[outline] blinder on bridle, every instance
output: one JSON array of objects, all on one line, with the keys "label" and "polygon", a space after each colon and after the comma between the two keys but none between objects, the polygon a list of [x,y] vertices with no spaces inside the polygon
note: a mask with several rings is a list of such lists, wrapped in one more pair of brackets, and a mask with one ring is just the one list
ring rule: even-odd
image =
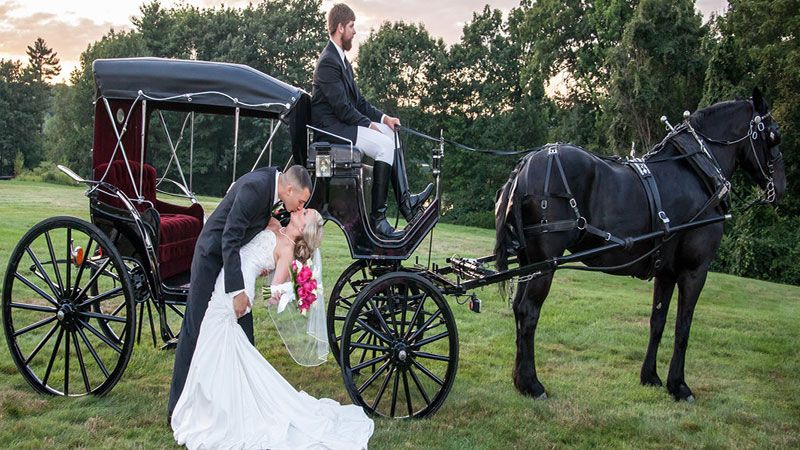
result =
[{"label": "blinder on bridle", "polygon": [[[776,192],[773,177],[775,164],[783,158],[779,146],[781,139],[779,125],[772,119],[771,112],[768,112],[762,116],[757,113],[754,104],[754,116],[750,123],[748,134],[751,149],[755,160],[762,175],[767,182],[764,191],[765,199],[767,203],[773,203],[776,199]],[[756,149],[755,142],[760,140],[764,141],[765,148],[763,151],[763,158],[767,167],[765,171]]]}]

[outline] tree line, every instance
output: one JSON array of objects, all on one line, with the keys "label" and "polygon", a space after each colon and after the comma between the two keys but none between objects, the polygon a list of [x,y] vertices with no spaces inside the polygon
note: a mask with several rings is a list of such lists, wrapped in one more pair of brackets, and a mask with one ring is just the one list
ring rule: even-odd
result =
[{"label": "tree line", "polygon": [[[764,90],[782,129],[788,191],[779,209],[755,208],[738,215],[735,211],[756,191],[751,180],[735,179],[734,220],[730,222],[715,269],[741,275],[799,284],[800,233],[797,134],[800,123],[800,52],[796,32],[800,11],[797,0],[730,0],[727,11],[704,22],[693,0],[660,1],[656,0],[525,0],[506,14],[488,6],[472,14],[457,42],[448,47],[441,39],[431,36],[421,23],[385,22],[360,45],[356,68],[356,79],[365,96],[388,113],[399,116],[405,125],[436,136],[442,130],[447,138],[478,148],[525,149],[556,141],[570,142],[600,154],[643,154],[667,134],[658,119],[663,115],[678,123],[684,110],[692,111],[726,99],[747,98],[755,85]],[[66,164],[86,176],[90,171],[94,88],[90,64],[96,58],[153,56],[243,63],[310,92],[314,62],[327,40],[321,1],[268,0],[242,7],[201,8],[187,5],[165,8],[156,0],[142,5],[130,31],[111,31],[80,54],[80,67],[70,74],[70,85],[51,86],[47,83],[58,70],[55,55],[42,40],[29,48],[29,65],[3,60],[0,69],[0,174],[10,173],[15,161],[31,169],[43,161]],[[491,228],[495,190],[501,186],[518,159],[477,154],[447,147],[443,175],[443,221]],[[230,183],[233,162],[231,118],[199,117],[195,126],[194,191],[219,196]],[[246,120],[240,129],[238,175],[250,168],[264,144],[264,124]],[[405,137],[412,182],[422,185],[429,176],[430,143]],[[149,145],[165,150],[153,156],[156,167],[164,167],[169,157],[165,135],[152,132]],[[289,157],[288,134],[278,134],[274,164],[282,164]],[[165,117],[174,140],[185,118],[175,113]]]}]

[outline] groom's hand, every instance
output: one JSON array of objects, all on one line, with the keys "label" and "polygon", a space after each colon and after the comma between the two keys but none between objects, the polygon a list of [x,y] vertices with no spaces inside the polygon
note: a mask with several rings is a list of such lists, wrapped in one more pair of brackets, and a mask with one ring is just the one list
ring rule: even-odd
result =
[{"label": "groom's hand", "polygon": [[236,317],[239,318],[245,314],[246,310],[249,305],[249,298],[245,292],[241,292],[234,297],[233,302],[233,306]]}]

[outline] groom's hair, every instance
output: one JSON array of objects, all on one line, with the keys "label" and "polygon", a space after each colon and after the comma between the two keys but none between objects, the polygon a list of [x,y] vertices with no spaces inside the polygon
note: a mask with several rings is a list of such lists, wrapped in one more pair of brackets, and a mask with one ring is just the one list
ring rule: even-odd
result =
[{"label": "groom's hair", "polygon": [[307,170],[302,165],[293,165],[283,173],[288,184],[301,191],[305,190],[307,189],[310,193],[313,188],[311,178]]}]

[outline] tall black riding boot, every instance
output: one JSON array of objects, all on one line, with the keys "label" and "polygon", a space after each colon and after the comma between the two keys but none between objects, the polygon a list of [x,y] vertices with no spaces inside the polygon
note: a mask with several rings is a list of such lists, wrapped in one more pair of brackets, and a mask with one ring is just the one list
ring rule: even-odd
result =
[{"label": "tall black riding boot", "polygon": [[400,212],[407,221],[411,222],[414,217],[433,191],[433,184],[429,183],[419,194],[410,194],[403,152],[399,147],[395,151],[395,160],[393,165],[392,180],[393,187]]},{"label": "tall black riding boot", "polygon": [[374,231],[385,238],[394,239],[402,237],[403,233],[395,231],[393,227],[386,220],[388,185],[392,169],[392,166],[382,161],[375,161],[373,168],[373,180],[371,205],[372,209],[370,217],[372,227]]}]

